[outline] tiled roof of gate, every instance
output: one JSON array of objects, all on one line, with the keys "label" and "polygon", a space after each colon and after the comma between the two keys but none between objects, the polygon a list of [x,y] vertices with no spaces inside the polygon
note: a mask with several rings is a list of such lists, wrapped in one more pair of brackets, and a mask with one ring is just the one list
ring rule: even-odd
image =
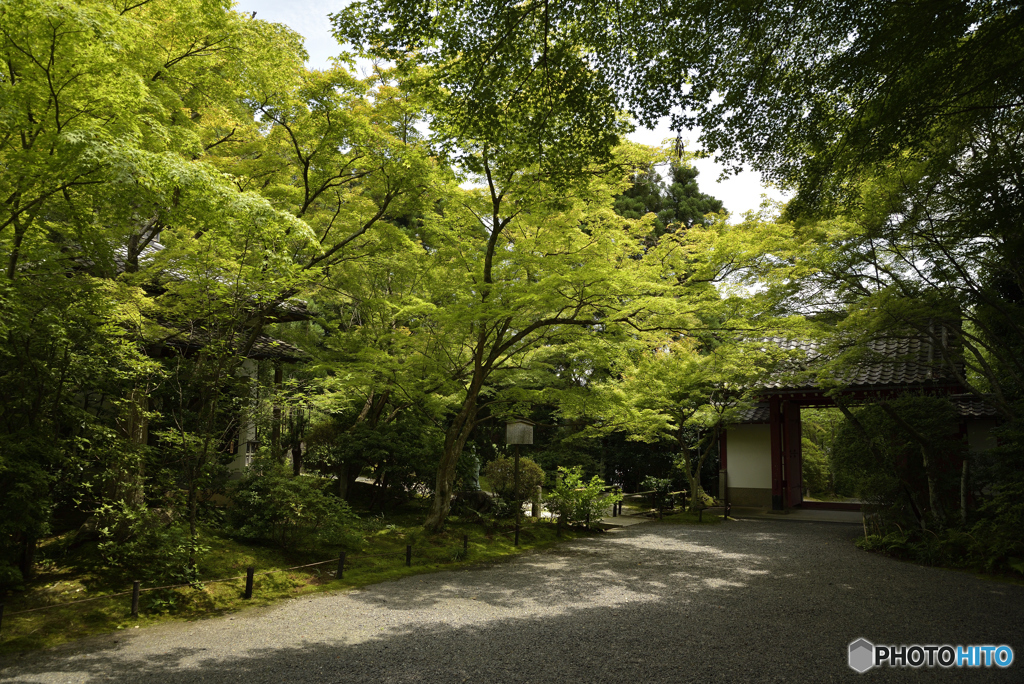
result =
[{"label": "tiled roof of gate", "polygon": [[960,395],[951,395],[950,399],[956,407],[959,415],[965,417],[988,418],[997,418],[999,414],[993,406],[977,396],[969,394],[962,394]]},{"label": "tiled roof of gate", "polygon": [[[954,404],[958,414],[961,418],[998,418],[998,413],[994,407],[983,399],[971,394],[949,395],[948,399]],[[741,410],[735,422],[744,424],[755,423],[768,423],[770,419],[770,409],[768,404],[762,403],[747,409]]]},{"label": "tiled roof of gate", "polygon": [[770,419],[769,405],[759,405],[751,408],[742,410],[739,415],[736,422],[741,423],[767,423]]},{"label": "tiled roof of gate", "polygon": [[[845,375],[835,378],[840,384],[851,388],[864,387],[921,385],[956,381],[941,364],[941,355],[935,351],[930,340],[919,336],[882,338],[869,342],[864,351],[865,360],[857,365]],[[764,339],[765,346],[771,345],[786,351],[801,351],[805,354],[802,360],[789,362],[788,367],[767,380],[762,386],[766,389],[815,389],[819,385],[809,372],[818,360],[825,360],[822,343],[811,340],[800,340],[778,337]]]}]

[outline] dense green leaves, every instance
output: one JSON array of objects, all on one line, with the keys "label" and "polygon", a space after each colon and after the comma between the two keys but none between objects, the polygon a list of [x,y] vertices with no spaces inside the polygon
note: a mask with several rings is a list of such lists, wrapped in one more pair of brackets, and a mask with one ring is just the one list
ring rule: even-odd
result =
[{"label": "dense green leaves", "polygon": [[243,480],[231,488],[231,495],[235,505],[231,512],[234,523],[242,536],[272,542],[286,548],[315,548],[317,542],[334,545],[344,540],[346,526],[352,523],[354,516],[347,504],[326,492],[327,481],[309,477],[294,477],[288,470],[272,459],[264,457],[256,461]]},{"label": "dense green leaves", "polygon": [[588,481],[584,478],[582,468],[577,466],[559,468],[559,473],[555,489],[549,494],[547,502],[550,509],[565,523],[574,524],[588,523],[600,519],[611,506],[622,500],[621,493],[606,493],[606,484],[599,476],[593,476]]},{"label": "dense green leaves", "polygon": [[[648,126],[672,112],[677,127],[701,126],[704,146],[735,160],[744,157],[775,178],[798,186],[806,203],[830,202],[863,165],[894,158],[896,151],[931,141],[935,130],[950,126],[965,130],[1013,111],[1020,101],[1021,19],[1016,2],[943,0],[909,3],[880,0],[868,2],[671,2],[657,6],[604,1],[573,5],[539,2],[407,2],[395,0],[369,0],[353,3],[334,16],[337,35],[364,50],[395,59],[422,60],[434,66],[433,81],[450,94],[451,106],[488,124],[496,118],[493,82],[509,82],[523,100],[544,97],[562,55],[585,54],[590,65],[594,96],[604,108],[622,106]],[[585,99],[566,96],[566,106],[583,113]],[[598,130],[594,122],[583,118],[577,127]]]},{"label": "dense green leaves", "polygon": [[472,171],[481,171],[471,152],[467,155],[467,140],[491,145],[490,154],[500,154],[508,168],[534,164],[554,178],[568,177],[595,163],[607,161],[620,133],[625,130],[613,94],[601,72],[594,70],[583,39],[586,28],[572,23],[575,15],[584,13],[574,6],[529,2],[516,5],[396,3],[353,3],[333,16],[337,38],[352,43],[365,54],[428,67],[415,81],[425,84],[435,106],[432,127],[441,148]]}]

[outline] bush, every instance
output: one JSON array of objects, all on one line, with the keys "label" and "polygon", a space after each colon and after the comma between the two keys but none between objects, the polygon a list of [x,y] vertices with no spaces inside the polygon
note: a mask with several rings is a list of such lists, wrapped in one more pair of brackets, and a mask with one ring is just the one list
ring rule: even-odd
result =
[{"label": "bush", "polygon": [[243,479],[231,491],[234,507],[231,512],[231,521],[241,535],[248,538],[269,541],[285,548],[307,548],[321,544],[335,545],[344,543],[357,519],[347,503],[325,491],[330,481],[310,476],[294,476],[289,468],[264,456],[253,462]]},{"label": "bush", "polygon": [[195,570],[189,568],[190,550],[194,551],[196,560],[209,549],[196,541],[194,549],[187,527],[163,511],[144,507],[131,509],[122,503],[116,506],[105,506],[96,512],[95,519],[104,521],[105,525],[96,531],[100,538],[98,549],[105,560],[112,566],[127,570],[136,580],[190,582],[195,580]]},{"label": "bush", "polygon": [[[516,504],[504,498],[498,497],[493,500],[492,507],[490,511],[490,517],[497,519],[505,519],[514,518],[516,511]],[[520,501],[520,511],[522,503]]]},{"label": "bush", "polygon": [[550,510],[560,516],[569,524],[585,522],[589,518],[595,521],[603,516],[610,507],[623,499],[621,494],[604,495],[605,483],[600,477],[595,476],[588,482],[583,482],[582,467],[576,466],[568,468],[559,467],[559,471],[562,475],[553,493],[548,497],[547,504]]},{"label": "bush", "polygon": [[971,537],[976,541],[977,553],[985,571],[1012,570],[1017,573],[1024,574],[1024,488],[1024,482],[1016,481],[997,486],[992,499],[979,510],[980,520],[976,522],[971,531]]},{"label": "bush", "polygon": [[660,509],[674,506],[674,498],[670,493],[672,480],[668,478],[657,478],[653,476],[645,477],[640,486],[643,491],[653,491],[648,495],[648,500],[652,508]]},{"label": "bush", "polygon": [[876,532],[856,542],[861,548],[928,565],[967,568],[993,573],[1016,573],[1024,576],[1024,543],[1020,531],[1024,526],[1024,482],[1008,483],[997,489],[992,499],[979,510],[980,519],[967,531],[955,528],[925,531],[915,528],[904,529],[882,517],[874,528]]},{"label": "bush", "polygon": [[538,464],[529,458],[520,458],[519,466],[520,470],[519,488],[516,492],[514,485],[514,458],[501,457],[488,463],[484,469],[484,474],[496,494],[513,506],[517,505],[521,506],[524,502],[532,499],[537,487],[543,485],[545,474]]}]

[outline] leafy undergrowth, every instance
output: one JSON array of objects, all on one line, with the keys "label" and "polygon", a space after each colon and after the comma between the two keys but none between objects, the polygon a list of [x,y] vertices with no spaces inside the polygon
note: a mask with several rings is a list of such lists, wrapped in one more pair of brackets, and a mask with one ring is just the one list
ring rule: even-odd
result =
[{"label": "leafy undergrowth", "polygon": [[663,518],[652,520],[652,522],[664,524],[700,524],[704,525],[717,524],[722,521],[722,516],[716,514],[712,514],[706,511],[702,514],[694,512],[694,513],[677,509],[663,512]]},{"label": "leafy undergrowth", "polygon": [[[511,521],[484,525],[452,517],[444,533],[432,535],[422,529],[423,512],[417,510],[367,518],[347,548],[326,548],[300,553],[243,541],[212,529],[204,529],[202,543],[210,548],[200,561],[198,586],[155,589],[143,585],[137,619],[130,616],[132,578],[114,568],[104,566],[94,546],[88,545],[68,550],[69,535],[47,539],[41,545],[37,577],[21,591],[7,597],[0,639],[0,655],[49,647],[91,635],[145,627],[171,620],[194,620],[251,607],[268,605],[283,599],[314,592],[343,590],[473,563],[500,561],[529,550],[540,549],[590,533],[582,530],[564,529],[559,539],[555,524],[524,520],[517,549]],[[290,568],[337,558],[342,549],[347,553],[344,578],[335,580],[336,560],[295,570]],[[256,567],[253,598],[244,600],[245,573],[248,566]],[[405,566],[406,545],[412,545],[412,567]],[[468,536],[468,551],[463,551],[463,535]]]},{"label": "leafy undergrowth", "polygon": [[960,530],[952,529],[935,532],[911,529],[892,531],[884,534],[870,534],[857,540],[856,544],[859,548],[872,552],[882,553],[903,560],[924,565],[950,568],[985,574],[990,577],[1018,583],[1024,582],[1024,558],[1017,557],[993,551],[991,540]]}]

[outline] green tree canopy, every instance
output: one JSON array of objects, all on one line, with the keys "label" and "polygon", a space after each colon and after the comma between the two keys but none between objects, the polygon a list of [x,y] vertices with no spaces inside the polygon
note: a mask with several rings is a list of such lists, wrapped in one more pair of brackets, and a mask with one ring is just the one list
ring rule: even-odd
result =
[{"label": "green tree canopy", "polygon": [[[333,15],[337,36],[366,51],[396,60],[413,59],[433,65],[432,79],[448,96],[449,106],[488,127],[499,119],[489,85],[496,79],[512,84],[524,101],[562,94],[550,78],[562,58],[585,53],[590,65],[591,95],[566,89],[561,101],[577,112],[626,109],[647,127],[671,113],[677,129],[700,125],[703,146],[733,160],[746,159],[772,179],[798,187],[802,206],[829,206],[843,197],[862,169],[897,157],[902,149],[927,147],[935,138],[952,139],[958,131],[981,131],[1016,117],[1021,102],[1022,18],[1015,0],[933,0],[910,3],[882,0],[862,2],[695,2],[678,0],[653,6],[599,0],[582,4],[553,4],[546,2],[407,2],[403,0],[362,0]],[[537,120],[550,131],[600,130],[589,116],[563,130]]]}]

